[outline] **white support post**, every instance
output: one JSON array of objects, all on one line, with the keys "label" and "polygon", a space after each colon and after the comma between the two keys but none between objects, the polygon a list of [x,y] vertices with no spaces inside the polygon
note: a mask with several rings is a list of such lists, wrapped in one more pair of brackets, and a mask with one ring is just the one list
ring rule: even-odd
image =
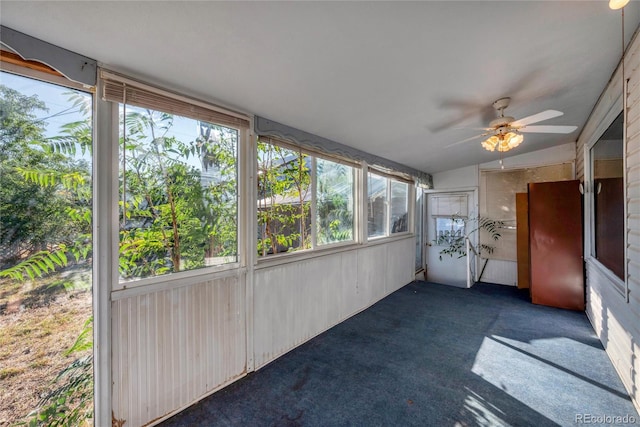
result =
[{"label": "white support post", "polygon": [[93,166],[93,282],[94,364],[94,425],[99,426],[111,425],[112,411],[112,399],[111,376],[112,372],[111,353],[111,294],[113,282],[117,277],[118,238],[115,226],[118,214],[117,208],[118,138],[117,119],[119,106],[100,100],[101,87],[99,83],[97,94],[94,97]]}]

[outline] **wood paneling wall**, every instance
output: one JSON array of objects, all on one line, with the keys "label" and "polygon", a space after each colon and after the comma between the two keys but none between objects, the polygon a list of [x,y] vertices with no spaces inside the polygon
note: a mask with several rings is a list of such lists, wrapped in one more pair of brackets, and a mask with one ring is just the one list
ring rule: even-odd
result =
[{"label": "wood paneling wall", "polygon": [[176,283],[168,289],[148,292],[138,288],[133,296],[122,296],[123,291],[114,292],[112,324],[113,414],[115,419],[124,420],[127,426],[151,425],[186,407],[246,374],[248,358],[253,357],[255,369],[261,367],[308,340],[364,309],[413,280],[415,248],[415,237],[410,236],[396,240],[364,246],[274,265],[258,267],[254,272],[253,298],[247,299],[245,274],[238,271],[237,275],[184,286]]},{"label": "wood paneling wall", "polygon": [[368,246],[354,250],[317,257],[294,263],[261,268],[255,271],[254,299],[254,353],[256,370],[306,341],[364,309],[413,280],[413,258],[408,256],[415,250],[415,239],[412,237],[384,244]]},{"label": "wood paneling wall", "polygon": [[124,420],[127,426],[140,426],[152,423],[168,414],[185,407],[244,374],[246,365],[245,295],[244,278],[241,275],[114,300],[112,304],[112,340],[113,418]]}]

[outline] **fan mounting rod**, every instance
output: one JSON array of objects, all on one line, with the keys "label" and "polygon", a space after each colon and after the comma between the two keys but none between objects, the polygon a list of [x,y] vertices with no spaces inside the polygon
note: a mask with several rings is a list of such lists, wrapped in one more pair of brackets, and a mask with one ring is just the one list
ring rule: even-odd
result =
[{"label": "fan mounting rod", "polygon": [[497,129],[509,126],[516,118],[509,116],[504,116],[504,111],[509,105],[510,101],[509,97],[497,99],[493,104],[494,109],[495,108],[498,113],[499,117],[491,121],[489,125],[492,128]]}]

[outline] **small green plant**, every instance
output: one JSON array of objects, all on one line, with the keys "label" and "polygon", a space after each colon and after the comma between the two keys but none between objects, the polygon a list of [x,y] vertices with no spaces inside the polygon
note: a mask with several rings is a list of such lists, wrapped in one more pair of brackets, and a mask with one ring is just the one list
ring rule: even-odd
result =
[{"label": "small green plant", "polygon": [[[93,415],[93,355],[87,355],[76,359],[59,373],[53,381],[54,388],[41,398],[36,409],[27,415],[25,421],[17,424],[22,426],[37,427],[49,426],[56,427],[72,427],[88,424]],[[83,329],[74,343],[64,354],[66,356],[87,351],[92,348],[92,317],[85,322]]]},{"label": "small green plant", "polygon": [[[452,218],[452,223],[457,224],[464,224],[464,227],[460,228],[458,232],[452,231],[441,235],[433,241],[437,245],[446,245],[439,253],[439,259],[442,260],[443,256],[447,256],[461,258],[467,255],[465,242],[468,237],[475,232],[482,230],[486,231],[493,240],[497,241],[501,236],[499,229],[505,225],[503,221],[483,217],[467,218],[454,215]],[[494,252],[495,246],[480,243],[478,247],[478,253],[480,254],[484,252],[490,254]],[[465,230],[470,226],[471,230],[465,233],[460,231]]]}]

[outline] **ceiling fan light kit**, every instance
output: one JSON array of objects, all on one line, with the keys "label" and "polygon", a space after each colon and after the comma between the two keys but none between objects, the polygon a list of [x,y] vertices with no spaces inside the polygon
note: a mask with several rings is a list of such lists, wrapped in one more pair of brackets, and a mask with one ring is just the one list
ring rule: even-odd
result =
[{"label": "ceiling fan light kit", "polygon": [[609,3],[609,7],[614,10],[617,10],[622,8],[626,6],[629,2],[629,0],[610,0]]},{"label": "ceiling fan light kit", "polygon": [[500,152],[505,152],[510,150],[518,146],[523,141],[524,137],[520,134],[512,131],[505,134],[501,133],[492,136],[481,143],[482,147],[489,151],[495,151],[496,149]]},{"label": "ceiling fan light kit", "polygon": [[[488,136],[488,138],[481,142],[481,146],[488,151],[496,151],[503,153],[508,151],[520,145],[524,139],[523,133],[546,133],[567,134],[572,132],[578,127],[574,126],[545,125],[543,126],[530,126],[531,124],[561,116],[563,113],[556,110],[546,110],[536,114],[517,120],[511,116],[505,116],[504,111],[510,104],[511,98],[505,97],[495,101],[492,105],[498,114],[498,117],[490,122],[484,133],[478,136]],[[471,138],[451,145],[455,145],[476,138],[476,136]]]}]

